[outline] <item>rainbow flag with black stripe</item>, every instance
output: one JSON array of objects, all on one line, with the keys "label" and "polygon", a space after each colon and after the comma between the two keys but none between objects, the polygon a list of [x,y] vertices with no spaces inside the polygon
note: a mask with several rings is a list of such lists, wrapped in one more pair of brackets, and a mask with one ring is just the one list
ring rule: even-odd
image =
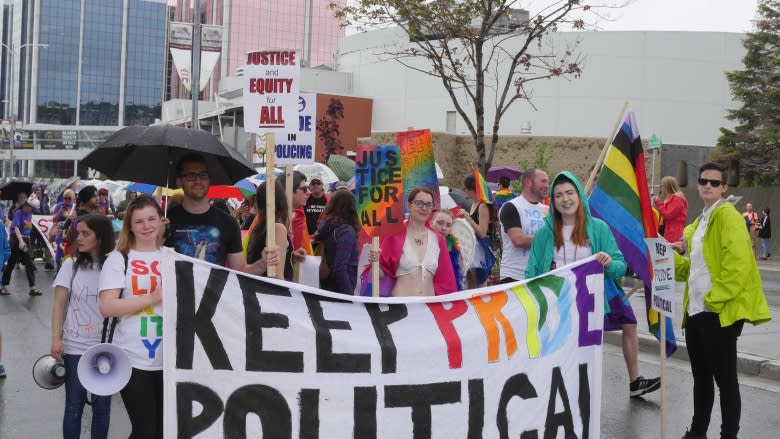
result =
[{"label": "rainbow flag with black stripe", "polygon": [[487,204],[494,204],[493,196],[488,186],[486,181],[482,175],[476,167],[472,163],[471,168],[471,172],[475,179],[475,189],[478,201]]},{"label": "rainbow flag with black stripe", "polygon": [[[651,283],[652,277],[648,251],[644,239],[658,237],[657,224],[652,208],[644,163],[644,154],[640,136],[633,112],[628,111],[606,154],[598,181],[589,197],[589,202],[592,215],[605,221],[610,227],[630,270],[636,273],[644,283],[645,291],[645,301],[650,332],[660,341],[660,315],[651,307]],[[676,349],[676,340],[671,319],[666,317],[666,352],[669,357]]]}]

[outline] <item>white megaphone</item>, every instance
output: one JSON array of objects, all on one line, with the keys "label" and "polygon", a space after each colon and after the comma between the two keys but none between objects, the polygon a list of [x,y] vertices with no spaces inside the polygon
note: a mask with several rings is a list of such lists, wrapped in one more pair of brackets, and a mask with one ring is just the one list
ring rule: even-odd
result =
[{"label": "white megaphone", "polygon": [[128,356],[121,348],[109,343],[102,343],[93,346],[84,353],[79,361],[77,371],[80,382],[85,389],[94,395],[103,396],[113,395],[125,387],[131,377],[132,369]]},{"label": "white megaphone", "polygon": [[32,372],[34,380],[41,388],[48,389],[55,389],[59,387],[65,382],[66,370],[64,364],[50,355],[44,355],[35,362]]}]

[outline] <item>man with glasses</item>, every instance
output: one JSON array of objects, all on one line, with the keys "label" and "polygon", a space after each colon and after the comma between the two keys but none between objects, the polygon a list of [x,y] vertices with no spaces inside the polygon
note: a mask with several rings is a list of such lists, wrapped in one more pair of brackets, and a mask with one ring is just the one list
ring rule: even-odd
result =
[{"label": "man with glasses", "polygon": [[176,167],[176,185],[183,190],[184,195],[182,204],[167,211],[167,217],[170,221],[165,245],[173,248],[179,253],[219,265],[250,273],[258,274],[266,271],[267,263],[275,264],[278,260],[278,249],[269,248],[263,251],[263,257],[254,264],[247,265],[242,254],[242,245],[239,225],[230,215],[211,206],[207,197],[210,179],[205,159],[199,154],[191,154],[181,158]]},{"label": "man with glasses", "polygon": [[684,230],[682,245],[673,245],[680,254],[675,254],[675,280],[685,282],[683,326],[694,383],[692,392],[694,408],[690,430],[682,437],[690,439],[706,438],[715,396],[713,380],[719,387],[721,413],[721,438],[737,438],[741,412],[741,401],[737,370],[737,340],[746,322],[756,325],[770,320],[771,316],[762,288],[761,279],[751,247],[750,238],[742,217],[732,204],[722,199],[727,189],[725,169],[716,163],[706,163],[699,169],[698,192],[704,203],[703,213]]},{"label": "man with glasses", "polygon": [[307,228],[310,235],[312,235],[316,232],[318,223],[321,215],[328,201],[328,197],[325,195],[322,178],[318,175],[314,174],[310,180],[308,185],[310,193],[306,202],[304,209],[306,217]]}]

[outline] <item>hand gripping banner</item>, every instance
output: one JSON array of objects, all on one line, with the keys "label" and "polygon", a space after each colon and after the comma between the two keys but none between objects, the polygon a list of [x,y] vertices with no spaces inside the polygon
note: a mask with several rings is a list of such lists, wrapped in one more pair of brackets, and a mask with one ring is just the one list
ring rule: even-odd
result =
[{"label": "hand gripping banner", "polygon": [[282,281],[249,276],[179,255],[165,248],[163,260],[164,312],[164,382],[165,438],[247,437],[298,438],[531,438],[599,438],[602,367],[603,277],[601,265],[590,258],[536,279],[431,298],[370,298],[345,296]]}]

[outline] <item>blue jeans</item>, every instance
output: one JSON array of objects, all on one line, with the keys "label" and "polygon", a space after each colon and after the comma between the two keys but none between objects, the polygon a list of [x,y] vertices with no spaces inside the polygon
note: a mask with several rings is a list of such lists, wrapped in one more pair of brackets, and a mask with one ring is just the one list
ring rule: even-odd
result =
[{"label": "blue jeans", "polygon": [[[81,355],[72,355],[64,354],[63,359],[66,369],[66,378],[65,383],[66,397],[63,424],[63,435],[64,439],[80,438],[82,413],[86,402],[86,392],[78,379],[77,368]],[[92,415],[91,435],[92,439],[101,438],[107,438],[109,429],[111,396],[92,396],[95,401],[92,407]]]},{"label": "blue jeans", "polygon": [[770,238],[760,238],[762,242],[763,250],[763,257],[768,258],[770,254],[769,249],[769,244]]}]

